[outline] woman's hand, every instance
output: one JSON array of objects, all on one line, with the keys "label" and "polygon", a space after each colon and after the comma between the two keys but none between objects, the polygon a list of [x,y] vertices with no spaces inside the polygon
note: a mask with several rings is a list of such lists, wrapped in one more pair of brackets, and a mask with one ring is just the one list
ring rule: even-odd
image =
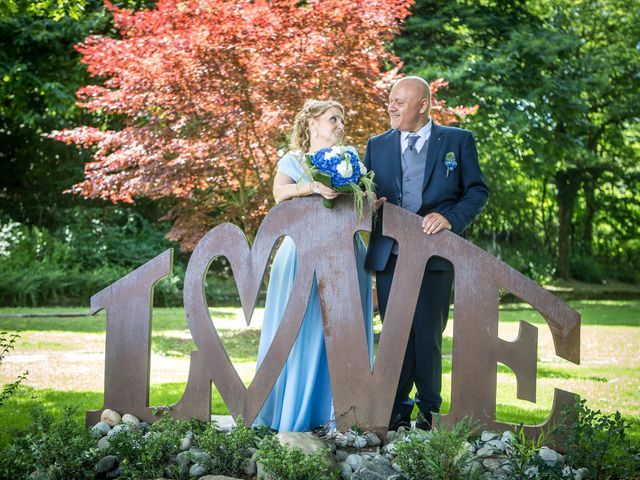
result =
[{"label": "woman's hand", "polygon": [[332,199],[336,198],[339,194],[338,192],[328,187],[317,181],[311,182],[311,189],[312,193],[322,195],[326,199]]}]

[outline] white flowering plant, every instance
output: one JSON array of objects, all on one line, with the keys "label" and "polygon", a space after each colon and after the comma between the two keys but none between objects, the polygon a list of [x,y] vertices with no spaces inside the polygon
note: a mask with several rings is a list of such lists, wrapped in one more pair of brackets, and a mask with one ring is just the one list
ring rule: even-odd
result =
[{"label": "white flowering plant", "polygon": [[[319,150],[313,155],[305,155],[306,165],[312,179],[341,193],[354,194],[354,206],[362,218],[365,199],[371,205],[375,202],[374,185],[374,171],[368,171],[364,164],[360,160],[355,147],[338,145],[331,148],[324,148]],[[328,208],[333,208],[334,200],[324,199],[323,204]]]}]

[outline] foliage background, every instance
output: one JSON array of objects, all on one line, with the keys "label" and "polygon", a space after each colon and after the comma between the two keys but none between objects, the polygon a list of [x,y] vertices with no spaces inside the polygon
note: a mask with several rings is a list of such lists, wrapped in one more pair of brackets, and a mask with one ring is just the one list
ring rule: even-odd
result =
[{"label": "foliage background", "polygon": [[[566,0],[504,1],[417,1],[413,5],[399,34],[383,43],[389,56],[402,62],[401,74],[418,74],[430,81],[443,78],[450,83],[437,94],[449,106],[480,106],[459,125],[474,132],[491,195],[487,208],[470,230],[468,237],[534,279],[544,283],[555,277],[597,282],[614,279],[639,283],[640,251],[639,142],[640,27],[635,20],[640,12],[639,0],[570,1]],[[76,92],[83,86],[102,83],[103,78],[90,78],[75,45],[92,35],[122,38],[108,7],[98,0],[52,1],[0,0],[0,303],[7,305],[87,304],[87,297],[174,244],[164,237],[176,224],[159,220],[181,203],[175,196],[137,196],[134,204],[118,204],[61,193],[84,180],[84,164],[91,159],[92,151],[72,148],[43,134],[88,124],[103,130],[122,127],[125,119],[102,108],[89,112],[77,106]],[[235,291],[226,266],[216,263],[209,287],[223,299],[232,297]],[[159,295],[161,304],[180,303],[180,275],[188,254],[177,254],[176,276]],[[387,129],[383,120],[378,125],[370,118],[353,134],[363,138]],[[228,187],[215,193],[217,203],[237,204],[238,191]],[[153,1],[123,0],[113,4],[134,11],[154,6]],[[347,105],[356,114],[369,114],[381,105]],[[267,188],[254,199],[266,208],[271,204]],[[269,147],[275,150],[285,144],[286,125],[282,125],[277,142]],[[229,217],[212,208],[210,225]],[[264,210],[244,226],[250,236]],[[390,71],[395,64],[386,62],[379,74]]]}]

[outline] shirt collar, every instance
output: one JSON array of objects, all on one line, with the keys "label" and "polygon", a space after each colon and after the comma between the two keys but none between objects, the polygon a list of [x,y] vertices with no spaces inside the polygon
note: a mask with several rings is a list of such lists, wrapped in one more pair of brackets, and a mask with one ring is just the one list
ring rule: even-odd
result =
[{"label": "shirt collar", "polygon": [[431,128],[433,123],[430,117],[429,121],[420,129],[416,132],[401,131],[401,142],[405,142],[408,136],[412,134],[416,134],[426,141],[429,139],[431,132]]}]

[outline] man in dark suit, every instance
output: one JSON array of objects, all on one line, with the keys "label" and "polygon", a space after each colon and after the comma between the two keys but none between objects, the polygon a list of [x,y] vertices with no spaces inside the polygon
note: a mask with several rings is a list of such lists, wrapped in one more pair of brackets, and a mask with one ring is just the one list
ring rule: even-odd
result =
[{"label": "man in dark suit", "polygon": [[[388,109],[391,129],[368,140],[364,160],[365,166],[375,172],[379,207],[386,200],[407,209],[423,217],[422,227],[425,234],[433,235],[446,228],[460,235],[483,208],[488,198],[488,191],[479,166],[476,148],[472,134],[465,130],[437,125],[430,119],[431,101],[428,83],[419,77],[406,77],[397,82],[390,91]],[[414,401],[409,396],[414,383],[417,390],[415,402],[419,409],[416,428],[431,429],[432,412],[439,412],[441,401],[442,354],[441,350],[442,336],[447,321],[454,274],[452,264],[442,257],[431,257],[426,266],[406,351],[389,428],[394,431],[400,426],[409,427]],[[365,267],[375,272],[378,303],[383,322],[398,254],[398,246],[394,240],[382,235],[383,218],[379,218],[372,232]]]}]

